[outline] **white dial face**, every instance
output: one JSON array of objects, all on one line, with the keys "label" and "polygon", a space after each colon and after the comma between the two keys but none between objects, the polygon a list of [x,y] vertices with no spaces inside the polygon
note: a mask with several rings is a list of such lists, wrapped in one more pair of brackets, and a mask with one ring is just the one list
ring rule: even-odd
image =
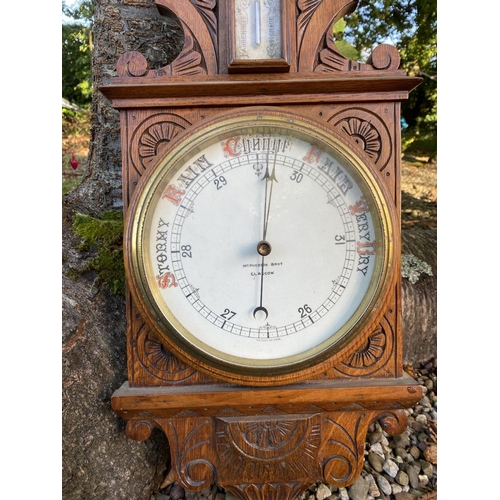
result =
[{"label": "white dial face", "polygon": [[216,129],[199,139],[190,151],[165,160],[149,188],[140,237],[142,247],[141,264],[159,318],[165,317],[170,328],[181,342],[222,362],[243,367],[278,367],[303,362],[330,348],[348,335],[372,302],[380,283],[384,257],[384,232],[377,207],[364,175],[330,144],[325,144],[297,128],[275,125],[253,126],[240,123]]}]

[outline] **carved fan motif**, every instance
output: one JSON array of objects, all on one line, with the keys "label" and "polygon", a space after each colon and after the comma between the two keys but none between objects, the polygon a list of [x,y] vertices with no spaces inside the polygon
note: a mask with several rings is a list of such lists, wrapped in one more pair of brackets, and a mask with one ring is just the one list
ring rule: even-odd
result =
[{"label": "carved fan motif", "polygon": [[192,376],[195,372],[194,368],[187,365],[181,361],[167,350],[153,335],[144,325],[139,335],[137,347],[138,356],[143,368],[149,372],[153,376],[162,380],[171,382],[182,381]]},{"label": "carved fan motif", "polygon": [[[355,144],[378,166],[381,172],[385,169],[392,155],[392,144],[389,132],[386,125],[381,119],[371,112],[365,109],[357,108],[342,111],[331,116],[327,121],[332,123]],[[389,145],[385,149],[381,146],[384,144]]]},{"label": "carved fan motif", "polygon": [[136,129],[130,141],[130,157],[134,168],[139,175],[143,174],[144,170],[153,166],[162,158],[170,142],[180,133],[192,124],[181,116],[171,113],[159,113],[149,117],[140,124]]},{"label": "carved fan motif", "polygon": [[142,163],[147,167],[155,160],[156,156],[163,156],[164,150],[168,144],[183,128],[176,124],[169,122],[160,122],[149,127],[142,135],[139,142],[139,153]]},{"label": "carved fan motif", "polygon": [[389,322],[384,316],[376,329],[368,337],[363,347],[357,350],[341,363],[335,367],[336,371],[348,376],[368,376],[381,369],[385,366],[392,353],[394,342],[394,333]]},{"label": "carved fan motif", "polygon": [[[221,461],[225,466],[221,469],[227,471],[231,476],[244,477],[249,482],[261,483],[270,477],[287,481],[296,480],[302,477],[319,477],[319,465],[316,460],[321,440],[321,428],[318,415],[304,417],[286,416],[282,418],[267,419],[263,418],[252,418],[240,419],[232,417],[216,419],[216,448]],[[285,469],[282,464],[285,459],[287,464]],[[222,485],[224,478],[220,477]]]},{"label": "carved fan motif", "polygon": [[353,141],[366,152],[369,157],[376,161],[379,157],[381,149],[381,140],[380,135],[375,127],[367,121],[356,118],[348,118],[339,123],[341,127],[346,134],[350,136]]}]

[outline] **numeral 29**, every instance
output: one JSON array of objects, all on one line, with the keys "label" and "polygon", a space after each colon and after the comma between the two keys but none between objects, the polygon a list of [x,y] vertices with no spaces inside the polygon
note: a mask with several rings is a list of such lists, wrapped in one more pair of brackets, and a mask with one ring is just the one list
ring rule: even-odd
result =
[{"label": "numeral 29", "polygon": [[214,179],[214,183],[216,186],[218,191],[220,189],[227,184],[227,182],[224,176],[219,176],[218,178]]}]

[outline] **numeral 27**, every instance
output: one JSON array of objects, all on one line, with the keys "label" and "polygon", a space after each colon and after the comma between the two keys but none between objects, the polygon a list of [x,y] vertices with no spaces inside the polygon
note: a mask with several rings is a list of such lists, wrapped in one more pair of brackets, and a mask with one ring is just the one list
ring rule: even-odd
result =
[{"label": "numeral 27", "polygon": [[235,312],[230,310],[226,308],[224,311],[225,312],[221,314],[221,317],[227,319],[227,320],[231,320],[236,314]]}]

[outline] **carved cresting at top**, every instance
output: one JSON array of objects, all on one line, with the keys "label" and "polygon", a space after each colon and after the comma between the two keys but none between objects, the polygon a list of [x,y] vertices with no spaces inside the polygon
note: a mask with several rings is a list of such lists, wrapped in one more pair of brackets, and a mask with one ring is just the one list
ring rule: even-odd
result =
[{"label": "carved cresting at top", "polygon": [[[395,75],[404,74],[404,70],[398,70],[400,59],[397,49],[393,46],[382,44],[376,48],[367,64],[363,64],[349,59],[340,53],[335,45],[333,37],[333,26],[336,21],[355,10],[359,0],[281,0],[281,24],[286,23],[287,29],[283,41],[290,56],[289,72],[306,74],[315,73],[341,73],[375,71],[390,72]],[[120,57],[117,66],[118,77],[131,77],[154,78],[167,76],[192,77],[207,75],[227,74],[227,66],[223,61],[230,44],[230,25],[234,11],[234,0],[154,0],[161,15],[176,16],[183,30],[185,43],[181,52],[171,64],[155,70],[149,70],[145,57],[140,52],[127,52]],[[271,0],[239,0],[243,2],[268,2]],[[221,12],[226,12],[229,19],[221,19]]]}]

